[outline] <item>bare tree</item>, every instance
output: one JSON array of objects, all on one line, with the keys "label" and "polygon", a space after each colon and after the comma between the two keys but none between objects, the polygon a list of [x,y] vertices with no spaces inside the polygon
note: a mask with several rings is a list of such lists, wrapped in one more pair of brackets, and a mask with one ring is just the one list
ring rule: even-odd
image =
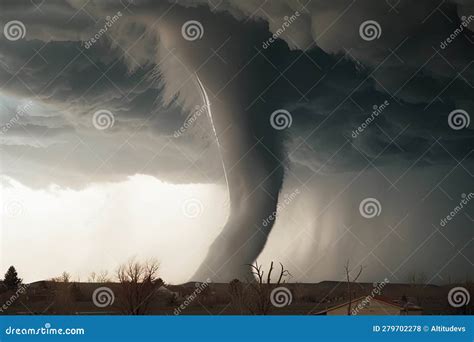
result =
[{"label": "bare tree", "polygon": [[127,263],[120,266],[117,272],[117,277],[120,283],[120,291],[119,302],[121,305],[124,312],[131,315],[142,315],[147,313],[150,305],[154,298],[155,291],[163,285],[163,281],[156,276],[158,276],[159,264],[156,260],[150,260],[143,262],[136,261],[135,259],[131,259]]},{"label": "bare tree", "polygon": [[351,274],[352,270],[350,270],[350,263],[348,259],[344,268],[346,268],[345,269],[347,284],[348,307],[348,315],[352,315],[351,305],[352,307],[352,299],[351,282],[356,282],[360,276],[363,270],[363,266],[361,265],[357,274],[351,281],[350,276],[350,272]]},{"label": "bare tree", "polygon": [[88,278],[88,282],[90,282],[94,283],[96,279],[96,275],[97,276],[95,272],[91,272]]},{"label": "bare tree", "polygon": [[60,276],[52,278],[51,281],[61,283],[69,283],[71,279],[71,276],[69,272],[64,271]]},{"label": "bare tree", "polygon": [[408,281],[411,285],[411,287],[415,287],[417,282],[417,273],[414,271],[407,275],[407,283]]},{"label": "bare tree", "polygon": [[238,310],[241,315],[242,315],[245,304],[245,297],[244,286],[240,280],[238,279],[233,279],[229,284],[230,295],[232,303],[232,306]]},{"label": "bare tree", "polygon": [[249,265],[255,278],[248,283],[247,291],[244,295],[247,309],[253,314],[260,314],[265,315],[271,310],[271,292],[273,288],[286,281],[286,278],[292,275],[284,267],[280,262],[281,269],[276,282],[272,283],[272,272],[274,269],[274,264],[272,260],[270,267],[266,276],[262,267],[256,260],[255,264]]},{"label": "bare tree", "polygon": [[53,289],[54,297],[53,302],[51,305],[51,309],[57,314],[66,314],[71,313],[75,311],[75,306],[74,304],[75,298],[73,298],[72,287],[75,284],[71,282],[71,274],[66,271],[64,271],[61,275],[53,278],[51,280],[53,283]]},{"label": "bare tree", "polygon": [[65,271],[61,274],[61,276],[60,277],[62,282],[67,283],[69,283],[71,279],[71,277],[70,273],[69,273]]},{"label": "bare tree", "polygon": [[412,287],[416,287],[417,285],[421,285],[426,283],[427,279],[427,277],[425,273],[423,272],[412,271],[408,276],[408,280],[412,285]]},{"label": "bare tree", "polygon": [[103,270],[98,273],[94,272],[91,272],[88,278],[89,283],[90,282],[105,283],[111,282],[112,280],[107,270]]},{"label": "bare tree", "polygon": [[97,276],[97,282],[100,283],[106,283],[111,281],[107,270],[102,270]]}]

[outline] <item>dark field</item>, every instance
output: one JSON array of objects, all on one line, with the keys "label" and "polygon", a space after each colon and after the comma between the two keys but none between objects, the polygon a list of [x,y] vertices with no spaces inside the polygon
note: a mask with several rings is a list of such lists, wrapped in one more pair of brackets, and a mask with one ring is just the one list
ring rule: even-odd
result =
[{"label": "dark field", "polygon": [[[255,294],[248,294],[247,302],[238,296],[230,284],[218,283],[188,283],[180,285],[166,285],[158,287],[136,302],[142,309],[136,312],[128,305],[132,299],[125,297],[134,295],[140,289],[130,289],[125,293],[121,283],[87,283],[75,282],[65,283],[49,281],[41,281],[22,286],[27,290],[17,296],[15,292],[5,290],[0,295],[0,303],[12,303],[0,314],[5,315],[103,315],[107,314],[116,315],[142,314],[151,315],[239,315],[260,314],[281,315],[314,315],[326,309],[348,301],[347,282],[326,281],[314,284],[304,283],[282,283],[291,293],[291,303],[283,307],[268,305],[264,311],[252,306],[260,300]],[[387,301],[398,302],[404,299],[422,308],[423,315],[460,315],[473,314],[474,308],[472,301],[466,306],[455,308],[450,306],[447,299],[449,290],[456,286],[463,286],[472,293],[473,283],[441,286],[416,284],[387,284],[378,296]],[[104,307],[97,307],[92,299],[95,290],[105,286],[113,292],[114,299]],[[374,287],[372,283],[352,283],[351,288],[351,299],[369,295]],[[251,286],[247,283],[241,283],[242,294]],[[271,288],[264,284],[266,288],[269,292]],[[253,305],[247,305],[250,301]]]}]

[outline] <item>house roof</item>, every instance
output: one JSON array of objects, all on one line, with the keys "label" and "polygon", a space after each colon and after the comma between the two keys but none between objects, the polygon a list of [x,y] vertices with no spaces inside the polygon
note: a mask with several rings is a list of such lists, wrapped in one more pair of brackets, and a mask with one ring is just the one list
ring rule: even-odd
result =
[{"label": "house roof", "polygon": [[[376,296],[371,299],[398,308],[401,310],[413,311],[417,311],[422,310],[422,308],[411,303],[410,302],[405,305],[402,305],[386,297],[378,296]],[[316,315],[318,315],[341,308],[349,304],[349,301],[346,301],[346,302],[336,305],[316,313]],[[361,296],[356,298],[355,298],[350,301],[352,303],[356,303],[359,301],[363,300],[369,296]]]},{"label": "house roof", "polygon": [[374,299],[387,304],[393,305],[405,310],[409,311],[413,311],[422,310],[422,308],[409,301],[403,304],[402,303],[401,301],[397,300],[390,300],[389,298],[381,296],[376,296]]}]

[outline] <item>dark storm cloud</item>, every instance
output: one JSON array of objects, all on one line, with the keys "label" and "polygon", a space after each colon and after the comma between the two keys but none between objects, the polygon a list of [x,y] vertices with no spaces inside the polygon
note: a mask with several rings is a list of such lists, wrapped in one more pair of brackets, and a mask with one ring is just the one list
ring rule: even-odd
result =
[{"label": "dark storm cloud", "polygon": [[[283,106],[293,114],[293,126],[285,132],[291,138],[287,144],[291,161],[322,173],[357,170],[371,160],[375,166],[411,162],[418,159],[439,137],[449,153],[437,144],[422,157],[421,164],[453,163],[452,156],[462,160],[474,147],[472,126],[461,131],[452,130],[447,123],[448,114],[459,107],[473,114],[474,52],[468,30],[445,49],[438,47],[459,25],[462,17],[472,14],[469,2],[450,1],[437,10],[434,1],[401,2],[393,9],[386,2],[310,1],[304,8],[299,1],[278,2],[236,1],[223,2],[209,12],[204,1],[181,1],[178,5],[195,7],[210,18],[230,13],[236,20],[228,20],[228,25],[245,28],[242,39],[250,32],[264,36],[275,33],[287,17],[299,10],[299,18],[267,48],[255,46],[261,53],[258,59],[275,68],[272,82],[251,106],[265,104],[269,111]],[[40,163],[44,159],[58,160],[72,150],[79,138],[104,155],[112,149],[96,147],[106,138],[106,146],[121,145],[128,134],[137,135],[139,149],[122,148],[121,158],[146,162],[157,176],[177,180],[176,173],[189,167],[188,181],[214,181],[220,177],[218,158],[207,150],[213,149],[206,117],[201,117],[194,129],[178,139],[169,139],[185,120],[178,106],[164,107],[159,103],[170,101],[175,93],[187,112],[197,104],[184,85],[163,73],[161,84],[152,78],[157,63],[165,61],[158,67],[183,68],[162,58],[168,51],[159,51],[159,38],[153,31],[152,16],[163,8],[164,4],[148,1],[122,2],[93,1],[84,6],[82,1],[44,2],[37,8],[29,1],[1,1],[0,24],[14,19],[23,21],[28,30],[24,40],[10,41],[0,37],[0,77],[2,94],[17,99],[31,98],[50,107],[56,114],[50,118],[24,116],[1,138],[7,156],[17,155],[16,143],[23,149],[33,148],[21,154]],[[115,116],[115,125],[106,132],[96,131],[91,124],[92,114],[99,109],[109,109]],[[381,38],[370,43],[360,39],[359,29],[362,19],[378,20],[382,28]],[[107,15],[113,15],[120,10],[124,15],[108,33],[89,49],[85,49],[83,42],[94,36],[103,26]],[[129,164],[116,161],[111,167],[101,169],[101,179],[136,172]],[[379,106],[386,101],[390,104],[354,139],[352,135],[370,116],[374,106]],[[89,161],[84,157],[75,172],[92,172],[96,158],[92,156]],[[210,156],[210,161],[195,169],[191,155],[202,154]],[[161,162],[146,151],[159,151],[169,156],[165,166]],[[14,115],[13,108],[3,109],[2,124],[6,124]],[[38,148],[43,140],[44,145],[57,144],[55,150]],[[41,130],[52,125],[59,133]],[[44,183],[56,181],[45,174]],[[205,26],[205,32],[220,29]],[[4,169],[14,172],[8,165]]]},{"label": "dark storm cloud", "polygon": [[[12,176],[32,186],[44,186],[50,183],[76,187],[86,185],[90,182],[120,180],[138,172],[160,175],[162,179],[183,182],[196,181],[209,182],[221,178],[221,172],[218,167],[209,167],[208,162],[216,159],[215,146],[203,132],[208,130],[208,123],[201,118],[190,131],[195,133],[199,138],[197,142],[189,137],[170,141],[169,137],[182,125],[184,118],[177,107],[160,108],[160,88],[151,78],[153,63],[144,62],[132,70],[123,58],[126,52],[119,47],[110,47],[114,43],[106,37],[86,50],[81,40],[89,39],[103,26],[104,18],[98,18],[96,23],[84,12],[78,12],[70,5],[45,3],[35,12],[32,2],[2,3],[1,19],[2,25],[12,18],[22,19],[28,29],[26,40],[10,41],[2,36],[0,40],[0,76],[3,99],[0,109],[2,132],[0,139],[2,146],[2,170],[5,175]],[[92,120],[95,111],[105,109],[113,113],[115,121],[113,126],[106,132],[95,130]],[[28,102],[34,103],[27,112],[18,114],[18,110]],[[128,39],[141,32],[137,27],[127,32]],[[126,58],[141,59],[130,52]],[[208,161],[196,158],[198,154]]]}]

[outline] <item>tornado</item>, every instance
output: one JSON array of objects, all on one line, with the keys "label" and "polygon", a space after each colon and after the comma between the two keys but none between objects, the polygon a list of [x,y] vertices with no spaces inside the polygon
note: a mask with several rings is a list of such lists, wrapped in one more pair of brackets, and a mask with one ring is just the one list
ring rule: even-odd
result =
[{"label": "tornado", "polygon": [[192,279],[201,280],[209,278],[227,282],[233,279],[249,280],[251,276],[249,265],[253,263],[263,249],[274,222],[264,223],[265,218],[270,217],[277,208],[278,196],[283,182],[283,170],[277,159],[272,162],[270,153],[274,153],[275,149],[266,151],[264,143],[239,121],[246,113],[229,111],[224,103],[213,106],[210,102],[204,86],[196,74],[197,82],[202,93],[216,137],[221,155],[230,199],[230,212],[228,220],[222,231],[212,244],[204,261]]},{"label": "tornado", "polygon": [[[167,74],[162,74],[164,84],[185,82],[185,77],[199,95],[199,100],[207,109],[222,160],[230,202],[230,212],[226,223],[221,232],[211,244],[204,260],[190,280],[197,281],[209,279],[215,282],[226,282],[236,279],[247,281],[253,278],[249,267],[263,250],[275,220],[265,220],[276,212],[278,200],[284,177],[284,153],[283,149],[284,133],[274,128],[272,114],[283,105],[278,98],[266,103],[259,98],[274,78],[274,68],[256,48],[268,37],[268,28],[262,23],[244,24],[226,13],[212,14],[207,7],[183,8],[177,6],[172,8],[158,25],[159,37],[161,46],[159,64],[166,64]],[[186,23],[194,23],[193,36],[183,37],[186,33]],[[190,86],[186,90],[181,87],[178,92],[179,97],[192,96]],[[184,97],[183,102],[190,102]]]}]

